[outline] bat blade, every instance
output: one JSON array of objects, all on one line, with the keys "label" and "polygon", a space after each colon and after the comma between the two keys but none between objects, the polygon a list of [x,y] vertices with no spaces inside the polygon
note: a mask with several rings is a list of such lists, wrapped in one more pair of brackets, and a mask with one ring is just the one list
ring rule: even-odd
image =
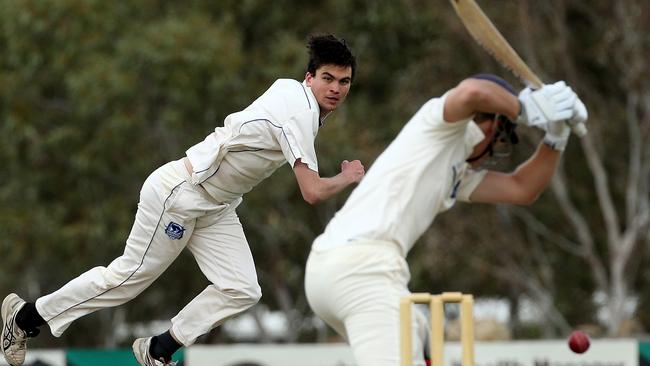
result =
[{"label": "bat blade", "polygon": [[478,43],[499,62],[521,80],[528,86],[534,89],[540,88],[543,84],[539,77],[533,72],[510,45],[474,0],[450,0],[457,14],[473,38]]},{"label": "bat blade", "polygon": [[[457,14],[468,31],[477,43],[483,47],[489,54],[528,86],[533,89],[538,89],[543,86],[543,82],[528,66],[521,58],[490,20],[474,0],[450,0]],[[572,130],[578,137],[582,137],[586,135],[587,131],[583,122],[572,126]]]}]

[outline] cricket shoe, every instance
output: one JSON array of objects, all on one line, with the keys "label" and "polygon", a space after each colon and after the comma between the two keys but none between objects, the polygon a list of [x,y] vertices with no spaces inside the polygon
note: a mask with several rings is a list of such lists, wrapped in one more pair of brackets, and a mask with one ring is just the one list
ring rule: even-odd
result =
[{"label": "cricket shoe", "polygon": [[176,365],[176,362],[172,361],[167,362],[163,359],[156,360],[150,355],[149,350],[152,338],[151,336],[147,338],[139,338],[134,341],[132,348],[136,359],[141,366],[172,366]]},{"label": "cricket shoe", "polygon": [[27,303],[17,295],[12,293],[7,296],[2,303],[1,312],[3,327],[1,339],[2,343],[2,352],[7,362],[12,366],[22,366],[24,362],[26,353],[27,334],[16,325],[16,316],[19,310]]}]

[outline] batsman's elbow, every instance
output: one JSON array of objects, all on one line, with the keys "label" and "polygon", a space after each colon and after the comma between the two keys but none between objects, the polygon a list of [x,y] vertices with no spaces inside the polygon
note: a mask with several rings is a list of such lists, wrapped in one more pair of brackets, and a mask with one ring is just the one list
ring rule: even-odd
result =
[{"label": "batsman's elbow", "polygon": [[484,81],[469,78],[464,80],[455,88],[457,91],[459,101],[464,104],[476,108],[477,106],[485,104],[486,100],[490,100],[492,97],[490,91],[481,85]]}]

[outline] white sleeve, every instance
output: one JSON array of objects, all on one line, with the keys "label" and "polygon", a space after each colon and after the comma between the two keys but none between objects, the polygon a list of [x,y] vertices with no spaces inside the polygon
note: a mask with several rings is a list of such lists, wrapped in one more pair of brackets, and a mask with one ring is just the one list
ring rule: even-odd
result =
[{"label": "white sleeve", "polygon": [[430,131],[447,131],[447,133],[460,132],[464,131],[468,124],[472,119],[471,117],[457,121],[445,121],[444,116],[444,108],[449,91],[440,97],[431,99],[423,105],[421,109],[418,113],[422,113],[425,126],[424,128]]},{"label": "white sleeve", "polygon": [[302,163],[307,164],[308,168],[318,173],[318,167],[317,158],[314,145],[315,141],[315,133],[313,123],[314,114],[310,111],[306,111],[297,115],[291,117],[282,127],[282,133],[278,138],[280,146],[287,161],[293,169],[296,160],[300,159]]},{"label": "white sleeve", "polygon": [[464,172],[460,179],[461,182],[456,196],[457,200],[465,202],[470,202],[470,196],[480,183],[481,183],[488,171],[486,170],[475,170],[470,168],[466,168]]}]

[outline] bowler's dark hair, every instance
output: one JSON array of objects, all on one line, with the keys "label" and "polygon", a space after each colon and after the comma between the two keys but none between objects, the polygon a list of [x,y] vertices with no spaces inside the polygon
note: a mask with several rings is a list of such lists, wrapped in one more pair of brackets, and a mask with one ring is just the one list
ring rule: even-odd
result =
[{"label": "bowler's dark hair", "polygon": [[307,70],[311,75],[316,75],[316,70],[322,66],[327,64],[331,64],[344,67],[351,67],[351,79],[354,80],[356,65],[356,59],[349,47],[344,39],[339,39],[331,34],[316,34],[309,37],[307,45],[309,52],[309,60]]}]

